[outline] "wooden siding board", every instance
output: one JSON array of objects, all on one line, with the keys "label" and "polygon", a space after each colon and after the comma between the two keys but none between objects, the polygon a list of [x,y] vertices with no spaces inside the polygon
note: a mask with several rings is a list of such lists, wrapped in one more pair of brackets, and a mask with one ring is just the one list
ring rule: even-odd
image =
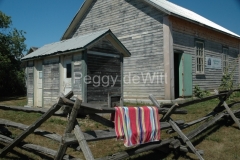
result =
[{"label": "wooden siding board", "polygon": [[238,84],[240,84],[240,43],[239,41],[238,50],[238,69],[237,67],[238,73]]},{"label": "wooden siding board", "polygon": [[[87,85],[87,101],[90,102],[97,102],[95,101],[107,102],[108,98],[108,94],[112,95],[113,94],[121,95],[121,74],[120,63],[121,53],[118,52],[108,40],[104,39],[100,41],[90,49],[89,48],[88,58],[87,56],[88,61],[87,63],[88,71],[87,75],[91,77],[91,81],[92,82]],[[94,54],[89,54],[95,52],[102,53],[106,54],[106,56],[102,56]],[[104,85],[101,81],[107,82],[108,86],[102,86]],[[108,53],[112,55],[116,54],[116,57],[111,56],[107,56]],[[117,83],[113,83],[111,77],[113,77],[116,82]],[[109,80],[107,77],[103,78],[103,76],[109,76]],[[97,78],[93,79],[94,76],[98,76]],[[97,84],[100,79],[101,83]]]},{"label": "wooden siding board", "polygon": [[30,106],[33,106],[34,94],[34,67],[33,65],[29,65],[27,68],[27,99],[28,103],[26,103]]},{"label": "wooden siding board", "polygon": [[166,78],[165,89],[165,99],[171,99],[175,98],[174,93],[174,61],[173,44],[172,27],[172,23],[169,19],[169,16],[164,16],[163,19],[163,28],[164,40],[163,44],[164,58],[164,62],[165,60],[164,66],[165,74],[166,74],[168,78]]},{"label": "wooden siding board", "polygon": [[[174,36],[173,34],[174,42],[174,49],[182,50],[186,53],[193,55],[193,66],[192,64],[193,72],[193,86],[198,85],[203,89],[210,90],[217,89],[221,83],[221,79],[223,74],[222,68],[220,69],[210,69],[205,67],[205,75],[196,75],[195,58],[194,39],[197,38],[204,40],[205,50],[205,57],[207,56],[219,58],[222,60],[222,47],[226,45],[229,49],[229,63],[233,63],[237,58],[237,53],[239,52],[239,48],[237,46],[239,40],[227,36],[222,34],[192,23],[184,21],[174,17],[171,18],[173,25]],[[237,80],[239,76],[238,71],[234,71],[234,80],[237,84]],[[231,69],[234,67],[230,67],[230,71]],[[238,63],[237,65],[239,65],[239,61]]]},{"label": "wooden siding board", "polygon": [[[88,59],[87,65],[88,67],[88,71],[87,75],[91,77],[91,83],[87,84],[87,101],[91,103],[91,102],[100,101],[107,102],[108,98],[108,94],[113,95],[121,95],[121,71],[120,58],[102,56],[98,55],[88,54],[87,60]],[[112,76],[115,81],[115,79],[117,75],[117,80],[115,84],[112,81]],[[102,50],[100,46],[104,46],[102,45],[98,46],[100,52]],[[93,80],[94,76],[100,76],[96,78],[98,79]],[[107,77],[103,78],[103,76],[109,76],[109,80]],[[110,48],[108,52],[112,53]],[[118,55],[120,54],[119,52]]]},{"label": "wooden siding board", "polygon": [[[141,76],[141,72],[145,72],[143,73],[158,71],[164,72],[163,63],[163,52],[162,48],[163,44],[162,21],[164,14],[160,12],[156,9],[152,7],[145,3],[141,3],[137,0],[111,0],[113,1],[105,0],[99,0],[101,1],[94,0],[93,4],[89,8],[86,14],[77,26],[75,30],[72,34],[72,36],[76,36],[92,32],[97,30],[108,29],[110,28],[112,31],[121,41],[132,54],[131,58],[124,58],[123,68],[124,72],[124,76],[126,76],[128,72],[138,72],[138,75]],[[148,97],[148,93],[155,93],[155,96],[164,98],[164,85],[160,84],[155,85],[151,85],[155,87],[150,88],[148,84],[144,86],[146,92],[145,96],[146,100]],[[140,86],[140,84],[124,84],[124,92],[126,88],[131,92],[131,88],[136,86]],[[135,94],[137,98],[139,93],[140,92],[134,90],[134,94],[126,94],[129,92],[125,92],[124,97],[126,98]]]},{"label": "wooden siding board", "polygon": [[[173,33],[174,45],[174,49],[184,50],[184,53],[191,54],[193,63],[192,66],[193,72],[192,77],[193,75],[193,88],[197,85],[201,88],[207,90],[213,91],[214,89],[218,89],[221,83],[221,79],[223,74],[222,68],[220,69],[212,69],[206,68],[206,60],[205,63],[205,74],[203,75],[198,75],[196,74],[195,61],[195,49],[194,45],[195,39],[196,37],[192,35],[187,35],[189,34],[179,32],[175,30]],[[204,39],[204,44],[205,48],[204,49],[205,53],[205,57],[207,56],[211,57],[220,58],[222,61],[222,47],[225,45],[215,41],[207,39]],[[238,49],[230,47],[229,48],[229,63],[236,61],[238,52]],[[238,77],[238,72],[236,69],[234,72],[234,82],[237,83]],[[234,69],[230,66],[230,70]]]},{"label": "wooden siding board", "polygon": [[59,69],[59,63],[45,63],[43,66],[43,101],[43,105],[44,107],[48,107],[55,103],[59,95],[60,78]]},{"label": "wooden siding board", "polygon": [[[82,62],[80,61],[74,61],[73,64],[73,76],[72,74],[73,79],[72,86],[74,94],[75,95],[80,95],[81,97],[82,93]],[[78,60],[80,60],[79,58]]]}]

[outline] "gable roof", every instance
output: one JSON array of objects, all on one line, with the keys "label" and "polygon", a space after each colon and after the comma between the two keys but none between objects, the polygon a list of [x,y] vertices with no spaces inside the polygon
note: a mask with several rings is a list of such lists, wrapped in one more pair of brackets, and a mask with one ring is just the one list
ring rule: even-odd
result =
[{"label": "gable roof", "polygon": [[235,37],[240,38],[240,35],[238,35],[235,33],[211,21],[196,13],[192,11],[177,5],[173,3],[166,0],[144,0],[148,3],[154,6],[160,10],[168,14],[168,15],[172,15],[180,18],[185,19],[192,22],[197,23],[201,25],[204,25],[213,29],[219,31],[223,32]]},{"label": "gable roof", "polygon": [[27,55],[37,50],[39,48],[37,47],[30,47],[30,48],[27,53],[26,55]]},{"label": "gable roof", "polygon": [[[177,5],[173,3],[166,0],[142,0],[151,5],[155,7],[161,11],[167,14],[167,15],[171,15],[179,18],[184,19],[191,22],[196,23],[202,26],[204,26],[216,31],[221,32],[230,36],[240,39],[240,35],[237,34],[211,21],[196,13],[192,11]],[[61,39],[67,39],[68,37],[81,19],[87,10],[90,6],[93,0],[85,0],[83,4],[75,16],[72,21],[63,35]]]},{"label": "gable roof", "polygon": [[131,55],[130,53],[124,46],[109,29],[108,30],[104,30],[83,35],[71,38],[71,39],[61,41],[45,45],[44,46],[29,54],[23,57],[21,60],[27,60],[31,59],[38,58],[45,56],[53,55],[58,54],[75,51],[81,51],[86,49],[94,44],[100,39],[105,38],[107,38],[113,45],[115,47],[122,52],[123,56],[128,57]]}]

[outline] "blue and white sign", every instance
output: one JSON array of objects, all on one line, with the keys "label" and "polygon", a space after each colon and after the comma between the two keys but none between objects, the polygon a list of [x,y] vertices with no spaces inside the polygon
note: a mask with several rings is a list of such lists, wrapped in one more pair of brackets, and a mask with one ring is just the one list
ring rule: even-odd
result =
[{"label": "blue and white sign", "polygon": [[221,60],[222,62],[221,58],[207,57],[206,58],[206,68],[217,69],[222,69],[221,64],[222,64]]}]

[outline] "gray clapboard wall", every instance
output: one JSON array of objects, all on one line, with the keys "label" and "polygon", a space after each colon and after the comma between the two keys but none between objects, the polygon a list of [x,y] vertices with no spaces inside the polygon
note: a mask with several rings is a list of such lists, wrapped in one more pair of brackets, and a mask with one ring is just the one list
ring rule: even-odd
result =
[{"label": "gray clapboard wall", "polygon": [[43,68],[43,105],[44,107],[48,107],[55,103],[59,95],[60,78],[59,67],[59,57],[54,58],[56,59],[47,59],[49,58],[44,59]]},{"label": "gray clapboard wall", "polygon": [[121,53],[118,52],[108,40],[104,39],[100,41],[90,49],[89,50],[87,56],[87,74],[91,77],[92,81],[87,86],[87,101],[90,102],[107,102],[108,98],[108,95],[121,95],[121,85],[122,81],[121,72],[121,61],[122,57]]},{"label": "gray clapboard wall", "polygon": [[81,67],[82,69],[81,62],[82,61],[76,61],[78,62],[73,62],[73,76],[74,76],[72,85],[72,89],[75,95],[82,95],[81,90],[82,92],[82,78],[81,71],[82,73]]},{"label": "gray clapboard wall", "polygon": [[[103,101],[107,102],[108,93],[114,94],[117,95],[121,95],[121,69],[120,58],[108,57],[101,56],[88,54],[88,63],[87,61],[88,69],[88,75],[91,77],[92,81],[87,86],[87,100],[88,102],[97,101]],[[116,84],[115,82],[114,83],[112,79],[113,77],[114,81],[116,80]]]},{"label": "gray clapboard wall", "polygon": [[33,106],[34,94],[34,65],[33,61],[29,61],[27,65],[27,99],[28,97],[27,101],[28,101],[27,105],[29,106]]},{"label": "gray clapboard wall", "polygon": [[[94,0],[83,18],[79,23],[72,35],[72,36],[76,36],[104,29],[111,29],[112,31],[132,54],[131,58],[124,58],[124,73],[125,81],[123,89],[124,91],[124,98],[137,98],[141,99],[144,98],[148,99],[148,94],[153,94],[157,98],[164,98],[164,82],[160,78],[161,74],[164,74],[163,43],[163,28],[162,23],[164,14],[144,2],[137,0]],[[141,78],[133,83],[133,79],[137,76]]]},{"label": "gray clapboard wall", "polygon": [[73,64],[72,84],[72,89],[74,93],[74,95],[78,95],[81,96],[82,94],[82,53],[78,53],[73,55],[73,59],[72,66]]},{"label": "gray clapboard wall", "polygon": [[[207,90],[211,90],[218,89],[221,83],[221,79],[223,75],[223,71],[221,67],[221,69],[214,69],[206,68],[206,60],[205,63],[205,74],[203,75],[197,75],[196,73],[195,44],[196,37],[195,36],[184,33],[177,31],[177,29],[174,29],[173,33],[174,49],[178,49],[184,51],[184,53],[191,54],[192,56],[192,68],[193,88],[197,85],[201,88]],[[226,44],[217,42],[210,39],[212,37],[204,38],[204,39],[200,37],[197,38],[203,40],[204,44],[204,49],[205,57],[211,57],[218,58],[222,60],[223,55],[222,50],[223,50],[223,46],[227,46]],[[239,65],[236,61],[236,60],[238,56],[238,49],[230,46],[228,46],[229,50],[229,64],[231,64],[229,70],[232,71],[234,66],[233,62],[236,62],[237,67]],[[238,79],[238,67],[234,72],[234,80],[235,84],[237,83]],[[205,36],[209,35],[207,34],[207,32]]]}]

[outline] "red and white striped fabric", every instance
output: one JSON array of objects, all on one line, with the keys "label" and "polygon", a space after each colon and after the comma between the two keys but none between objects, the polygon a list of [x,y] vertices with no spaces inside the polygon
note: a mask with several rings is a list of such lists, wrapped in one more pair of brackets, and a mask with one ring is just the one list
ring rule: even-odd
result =
[{"label": "red and white striped fabric", "polygon": [[129,147],[149,142],[158,141],[160,140],[160,126],[158,110],[156,107],[142,106],[144,107],[115,107],[115,130],[117,137],[117,139],[124,139],[124,146]]}]

